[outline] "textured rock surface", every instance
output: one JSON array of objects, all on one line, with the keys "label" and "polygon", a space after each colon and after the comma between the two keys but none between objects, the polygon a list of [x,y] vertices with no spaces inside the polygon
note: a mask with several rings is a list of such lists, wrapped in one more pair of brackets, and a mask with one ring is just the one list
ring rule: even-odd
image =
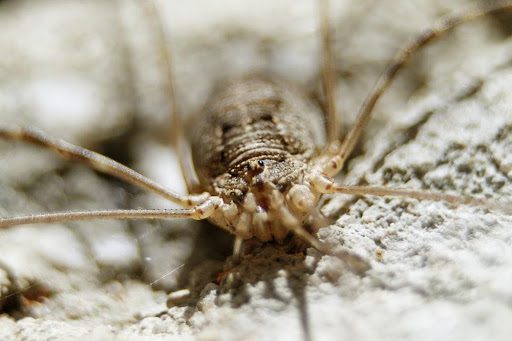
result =
[{"label": "textured rock surface", "polygon": [[[221,270],[230,251],[230,238],[207,224],[184,222],[91,222],[18,227],[0,232],[0,309],[0,340],[86,337],[96,339],[151,337],[189,339],[278,339],[406,339],[505,340],[512,332],[512,217],[479,209],[410,200],[332,197],[323,211],[338,221],[319,232],[320,238],[334,247],[342,245],[367,258],[373,267],[364,277],[348,272],[338,260],[309,249],[306,256],[272,245],[259,248],[232,271],[236,275],[230,288],[209,283]],[[28,0],[0,2],[0,118],[3,124],[31,125],[108,155],[177,190],[184,190],[174,156],[167,146],[167,103],[162,88],[163,80],[148,22],[135,2],[76,1]],[[429,189],[504,200],[512,199],[512,40],[508,37],[511,17],[493,17],[461,27],[417,57],[380,104],[357,157],[351,163],[342,181]],[[184,4],[161,4],[173,36],[179,97],[184,111],[198,111],[212,86],[223,78],[251,71],[271,71],[315,91],[318,84],[319,64],[314,1],[215,1],[195,1]],[[349,124],[360,103],[388,59],[403,42],[438,17],[467,5],[467,1],[379,1],[333,1],[340,104]],[[132,207],[165,207],[169,204],[31,146],[0,141],[0,214],[6,216],[31,212]],[[186,287],[193,288],[194,302],[166,309],[166,292]],[[23,303],[24,311],[10,309],[18,298]]]}]

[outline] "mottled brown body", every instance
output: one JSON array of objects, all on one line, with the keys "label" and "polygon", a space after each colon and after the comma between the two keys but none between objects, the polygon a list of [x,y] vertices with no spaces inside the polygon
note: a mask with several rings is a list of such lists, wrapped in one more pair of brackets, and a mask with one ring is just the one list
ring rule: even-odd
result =
[{"label": "mottled brown body", "polygon": [[260,186],[264,182],[271,182],[281,191],[289,190],[290,184],[298,180],[306,168],[307,164],[319,147],[325,143],[323,114],[319,108],[306,98],[304,93],[284,82],[262,76],[253,75],[229,82],[213,94],[198,116],[193,119],[189,128],[194,165],[199,179],[205,190],[226,200],[241,201],[243,197],[251,188]]},{"label": "mottled brown body", "polygon": [[[231,217],[229,210],[220,210],[212,215],[211,220],[216,224],[243,238],[255,237],[264,241],[273,239],[282,240],[290,230],[289,224],[302,224],[302,219],[306,212],[292,213],[285,198],[293,184],[302,184],[311,159],[325,142],[324,114],[302,91],[283,81],[260,75],[251,75],[228,82],[214,92],[201,112],[190,121],[188,129],[193,161],[202,189],[222,199],[225,207],[232,207]],[[281,224],[282,210],[292,218],[293,222]]]}]

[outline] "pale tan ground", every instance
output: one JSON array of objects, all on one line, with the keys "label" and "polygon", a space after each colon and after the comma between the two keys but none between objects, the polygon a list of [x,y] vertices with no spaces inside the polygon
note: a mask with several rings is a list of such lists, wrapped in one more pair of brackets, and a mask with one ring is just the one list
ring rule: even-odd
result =
[{"label": "pale tan ground", "polygon": [[[230,290],[207,282],[221,270],[231,247],[231,238],[205,223],[173,222],[95,222],[18,227],[0,232],[0,295],[4,298],[20,289],[45,288],[52,294],[41,304],[33,303],[25,314],[0,315],[0,339],[111,339],[115,334],[121,339],[242,339],[329,339],[504,340],[512,333],[512,217],[467,207],[449,208],[442,204],[405,200],[334,198],[324,207],[324,212],[338,219],[336,224],[320,231],[320,237],[335,248],[341,244],[366,258],[373,267],[364,277],[349,272],[337,260],[310,250],[305,258],[271,245],[258,250],[237,269],[240,277]],[[172,188],[184,190],[174,156],[166,144],[168,124],[162,70],[158,65],[147,21],[134,1],[0,1],[0,123],[29,125],[109,155]],[[358,156],[342,179],[347,183],[364,182],[512,200],[512,40],[506,36],[512,29],[510,16],[469,23],[417,57],[379,106]],[[314,1],[197,0],[161,5],[173,36],[180,104],[185,112],[199,110],[212,86],[221,79],[251,71],[273,72],[315,91],[319,77],[318,39]],[[440,15],[460,9],[468,1],[339,1],[332,4],[336,36],[338,99],[348,122],[394,50]],[[4,216],[33,212],[124,207],[166,207],[165,202],[31,146],[0,142],[0,214]],[[166,309],[166,292],[186,287],[194,289],[195,303]]]}]

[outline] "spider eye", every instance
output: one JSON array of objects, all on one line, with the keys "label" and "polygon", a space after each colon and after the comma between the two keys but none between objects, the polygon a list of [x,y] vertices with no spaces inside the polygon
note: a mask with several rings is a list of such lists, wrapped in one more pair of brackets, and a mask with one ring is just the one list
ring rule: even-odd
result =
[{"label": "spider eye", "polygon": [[265,165],[263,160],[258,160],[258,164],[260,167],[264,167],[264,165]]},{"label": "spider eye", "polygon": [[266,114],[262,116],[261,115],[261,119],[265,121],[272,121],[273,119],[273,118],[271,114]]},{"label": "spider eye", "polygon": [[233,125],[228,123],[224,123],[221,128],[223,133],[224,134],[228,133],[234,126]]}]

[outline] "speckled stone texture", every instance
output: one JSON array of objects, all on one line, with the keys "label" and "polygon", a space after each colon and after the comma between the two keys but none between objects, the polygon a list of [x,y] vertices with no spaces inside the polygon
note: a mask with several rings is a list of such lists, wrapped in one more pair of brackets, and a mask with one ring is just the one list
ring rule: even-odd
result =
[{"label": "speckled stone texture", "polygon": [[[234,269],[228,263],[232,238],[202,222],[89,222],[18,227],[0,231],[0,340],[86,339],[91,340],[131,339],[316,340],[508,340],[512,330],[512,217],[497,212],[412,200],[331,196],[322,209],[336,223],[319,231],[319,237],[333,248],[347,248],[367,259],[373,268],[363,275],[353,274],[337,259],[312,250],[297,254],[290,245],[257,245]],[[168,104],[162,87],[165,77],[155,53],[155,39],[137,1],[7,0],[0,2],[0,118],[2,124],[30,125],[107,155],[178,191],[184,191],[175,156],[168,146]],[[364,183],[432,190],[498,200],[512,200],[512,16],[495,16],[462,26],[417,56],[379,105],[361,146],[339,180],[351,184]],[[185,113],[199,110],[212,87],[222,79],[254,71],[272,72],[315,92],[319,83],[319,44],[315,1],[198,0],[159,3],[172,33],[180,107]],[[441,15],[461,9],[472,1],[353,1],[333,0],[331,13],[336,30],[337,97],[347,128],[380,71],[399,46]],[[39,212],[86,209],[170,207],[166,202],[35,147],[0,140],[0,216]],[[192,289],[192,300],[167,309],[167,293],[184,288]],[[215,285],[213,279],[232,276],[231,284]]]}]

